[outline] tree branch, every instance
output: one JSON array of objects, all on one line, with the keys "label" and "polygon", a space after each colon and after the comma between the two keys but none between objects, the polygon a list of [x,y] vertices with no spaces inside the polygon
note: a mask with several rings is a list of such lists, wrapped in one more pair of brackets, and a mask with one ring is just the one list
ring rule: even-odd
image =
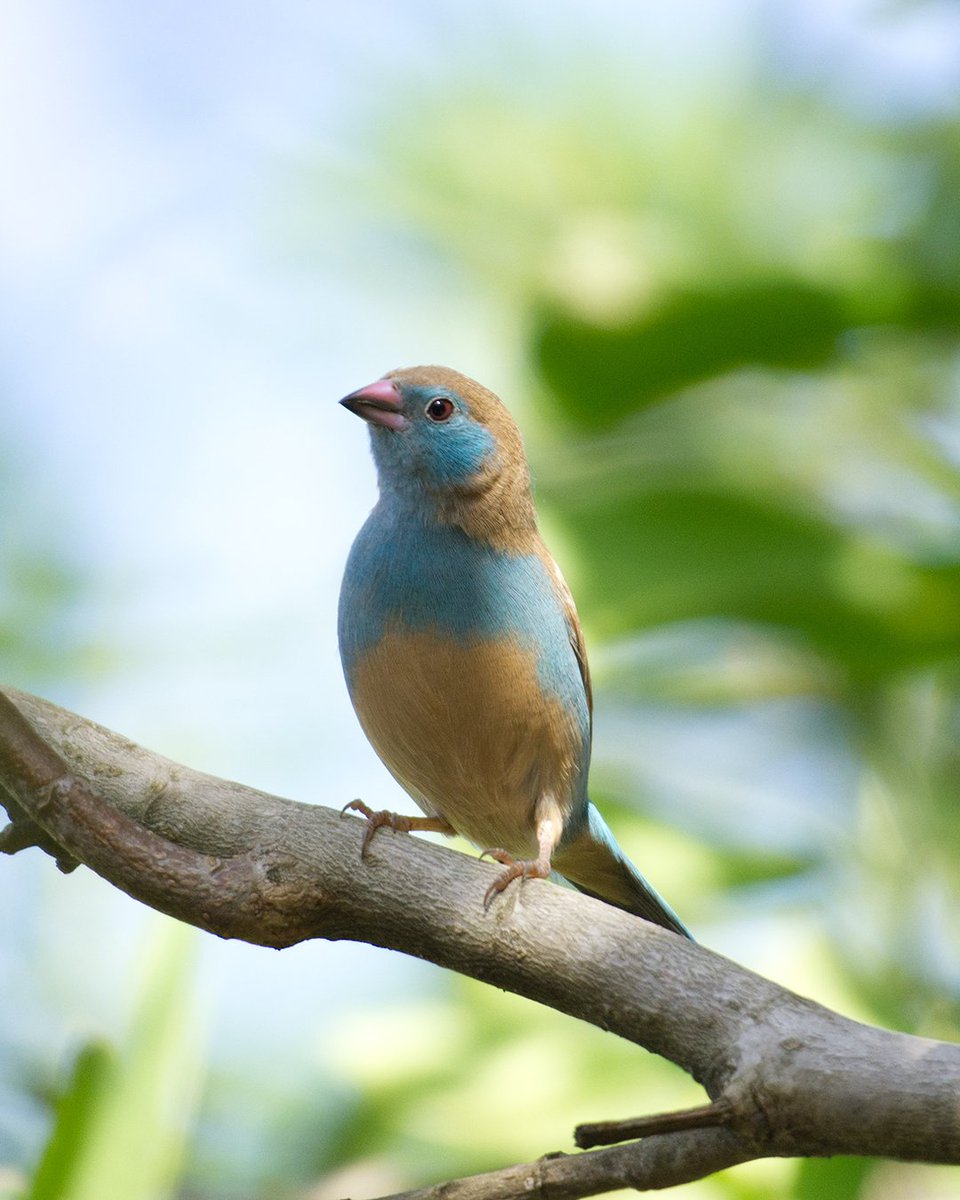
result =
[{"label": "tree branch", "polygon": [[756,1157],[735,1134],[725,1131],[711,1130],[702,1132],[652,1137],[648,1140],[622,1147],[572,1156],[562,1154],[548,1155],[537,1161],[393,1195],[382,1200],[552,1200],[574,1200],[618,1189],[657,1190],[689,1182]]},{"label": "tree branch", "polygon": [[625,1120],[581,1124],[574,1130],[574,1139],[577,1146],[584,1149],[684,1130],[703,1129],[730,1124],[735,1118],[735,1111],[729,1100],[722,1096],[717,1101],[690,1109]]},{"label": "tree branch", "polygon": [[704,948],[585,896],[537,880],[512,889],[485,914],[481,903],[496,867],[407,836],[379,833],[364,863],[358,858],[363,824],[328,809],[288,801],[188,769],[44,701],[9,689],[0,694],[0,786],[9,794],[12,825],[0,837],[7,853],[37,842],[60,859],[76,859],[146,904],[224,937],[280,948],[311,937],[360,940],[420,957],[533,999],[609,1030],[677,1063],[705,1087],[714,1104],[706,1121],[684,1114],[645,1120],[638,1131],[665,1130],[637,1145],[576,1155],[496,1173],[476,1192],[470,1180],[444,1185],[444,1196],[511,1195],[511,1181],[531,1179],[551,1196],[579,1196],[623,1186],[666,1187],[756,1156],[863,1154],[960,1164],[960,1047],[865,1026],[793,994]]}]

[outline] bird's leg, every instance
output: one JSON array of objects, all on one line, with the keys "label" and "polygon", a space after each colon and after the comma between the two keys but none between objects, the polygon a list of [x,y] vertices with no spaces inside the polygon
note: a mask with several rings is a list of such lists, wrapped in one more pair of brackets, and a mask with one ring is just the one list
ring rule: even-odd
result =
[{"label": "bird's leg", "polygon": [[552,869],[552,854],[560,840],[563,826],[562,815],[556,802],[551,795],[539,801],[536,809],[537,825],[538,857],[534,860],[518,860],[501,847],[484,850],[480,857],[489,856],[507,867],[488,888],[484,897],[484,910],[488,909],[494,897],[505,890],[514,879],[548,878]]},{"label": "bird's leg", "polygon": [[367,821],[361,847],[361,858],[365,857],[371,840],[378,829],[385,826],[399,832],[422,831],[438,832],[451,836],[457,832],[443,817],[410,817],[384,810],[373,810],[358,798],[346,804],[341,811],[341,815],[350,810],[359,811]]}]

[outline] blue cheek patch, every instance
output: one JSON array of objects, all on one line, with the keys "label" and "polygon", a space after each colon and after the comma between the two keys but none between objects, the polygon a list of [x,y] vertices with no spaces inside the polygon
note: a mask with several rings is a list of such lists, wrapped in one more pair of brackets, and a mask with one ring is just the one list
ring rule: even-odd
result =
[{"label": "blue cheek patch", "polygon": [[423,427],[421,431],[422,443],[420,460],[424,473],[432,484],[437,487],[450,486],[466,483],[496,451],[496,441],[488,429],[459,414],[448,423]]},{"label": "blue cheek patch", "polygon": [[496,439],[489,430],[459,412],[446,423],[435,424],[420,418],[413,418],[406,430],[399,433],[371,425],[371,443],[382,489],[414,495],[423,486],[436,490],[465,484],[497,453]]}]

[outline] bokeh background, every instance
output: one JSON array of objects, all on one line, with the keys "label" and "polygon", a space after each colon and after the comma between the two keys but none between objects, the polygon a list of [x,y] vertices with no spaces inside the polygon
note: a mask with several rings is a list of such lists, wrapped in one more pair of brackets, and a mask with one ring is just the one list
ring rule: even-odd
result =
[{"label": "bokeh background", "polygon": [[[169,756],[283,795],[339,806],[354,797],[411,811],[359,733],[342,684],[335,646],[335,602],[345,554],[376,493],[364,428],[334,402],[393,366],[440,361],[476,376],[507,398],[526,434],[545,529],[577,596],[597,683],[594,794],[623,842],[705,943],[799,991],[861,1019],[946,1039],[960,1034],[958,754],[960,633],[960,6],[945,1],[738,0],[314,3],[6,0],[0,42],[0,651],[3,679],[96,719]],[[0,1196],[81,1200],[354,1200],[569,1148],[573,1124],[699,1102],[700,1093],[675,1067],[534,1005],[369,946],[315,943],[278,954],[208,938],[145,911],[82,869],[65,878],[35,850],[0,863]],[[955,1171],[841,1160],[755,1163],[675,1191],[686,1200],[956,1196]]]}]

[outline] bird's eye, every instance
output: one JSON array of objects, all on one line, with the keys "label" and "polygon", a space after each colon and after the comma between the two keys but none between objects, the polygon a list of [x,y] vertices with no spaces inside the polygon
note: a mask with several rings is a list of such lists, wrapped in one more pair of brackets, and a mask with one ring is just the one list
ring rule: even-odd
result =
[{"label": "bird's eye", "polygon": [[425,409],[425,415],[432,421],[439,423],[449,420],[455,411],[453,402],[447,397],[443,396],[439,396],[430,400]]}]

